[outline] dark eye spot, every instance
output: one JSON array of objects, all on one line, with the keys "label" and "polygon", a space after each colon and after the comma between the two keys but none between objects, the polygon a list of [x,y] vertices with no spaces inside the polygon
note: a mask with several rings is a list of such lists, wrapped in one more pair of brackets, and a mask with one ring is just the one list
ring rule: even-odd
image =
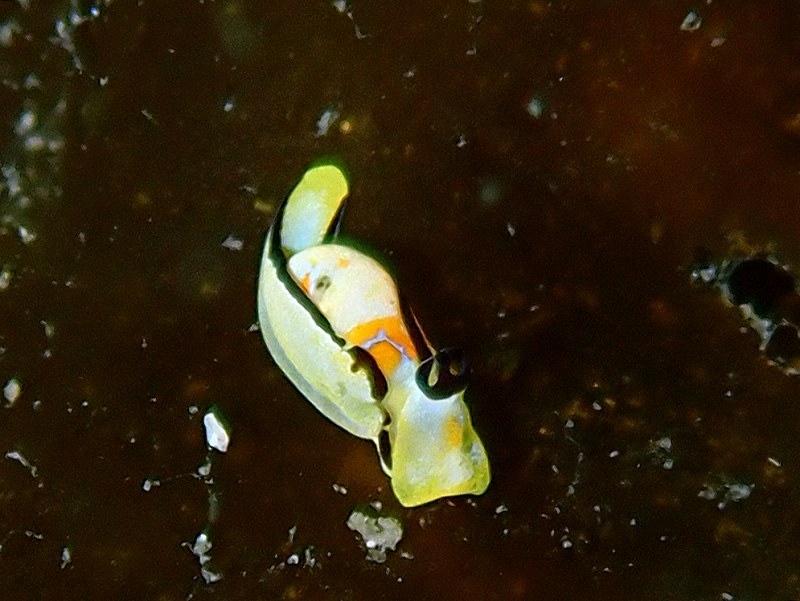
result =
[{"label": "dark eye spot", "polygon": [[417,370],[416,379],[420,388],[429,398],[437,400],[447,398],[465,389],[468,383],[470,371],[466,356],[460,349],[448,348],[439,351],[433,356],[422,362]]},{"label": "dark eye spot", "polygon": [[330,277],[326,275],[321,275],[317,280],[315,284],[315,292],[320,293],[326,291],[330,287],[331,283]]}]

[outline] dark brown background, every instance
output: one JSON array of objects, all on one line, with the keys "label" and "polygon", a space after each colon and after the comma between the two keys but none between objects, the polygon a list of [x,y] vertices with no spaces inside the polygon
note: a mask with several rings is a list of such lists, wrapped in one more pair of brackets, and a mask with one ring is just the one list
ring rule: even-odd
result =
[{"label": "dark brown background", "polygon": [[[295,599],[354,600],[792,599],[800,595],[799,383],[762,359],[757,336],[715,290],[694,286],[689,273],[698,247],[720,258],[744,243],[773,249],[782,262],[800,266],[800,11],[794,1],[409,2],[242,1],[26,2],[0,4],[0,163],[0,268],[12,277],[0,295],[0,386],[15,377],[23,388],[16,405],[0,409],[0,452],[17,452],[35,467],[35,474],[11,456],[0,461],[0,594],[3,599]],[[371,446],[334,427],[303,400],[273,365],[253,324],[259,249],[274,208],[312,161],[328,155],[346,164],[353,189],[343,231],[386,257],[434,343],[463,346],[473,359],[472,412],[491,456],[495,479],[487,494],[405,510],[396,504]],[[377,499],[405,522],[405,538],[384,565],[371,564],[345,521],[355,505]],[[207,456],[200,417],[215,403],[233,424],[231,452],[214,456],[210,480],[195,475]],[[189,544],[210,524],[212,564],[223,580],[206,587]],[[316,123],[326,109],[340,115],[324,136]],[[692,8],[703,21],[695,32],[680,28]],[[244,244],[238,252],[221,246],[229,234]],[[161,482],[146,493],[145,479]]]}]

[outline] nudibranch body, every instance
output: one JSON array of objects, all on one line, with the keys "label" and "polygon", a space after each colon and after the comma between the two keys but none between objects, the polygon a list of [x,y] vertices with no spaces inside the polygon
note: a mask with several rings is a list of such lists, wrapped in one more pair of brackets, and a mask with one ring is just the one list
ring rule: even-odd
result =
[{"label": "nudibranch body", "polygon": [[[444,496],[484,493],[490,479],[489,463],[483,445],[475,431],[463,398],[467,371],[460,353],[433,350],[413,317],[405,316],[394,280],[379,262],[355,248],[329,242],[334,223],[347,192],[347,181],[337,167],[326,165],[310,169],[280,209],[268,234],[260,273],[258,297],[259,318],[264,339],[275,361],[294,384],[324,415],[352,434],[374,441],[397,498],[405,506],[416,506]],[[380,437],[388,434],[390,457],[381,456]],[[370,373],[359,358],[359,352],[367,354],[374,364]],[[385,384],[382,388],[375,385],[376,378]]]},{"label": "nudibranch body", "polygon": [[384,376],[389,379],[403,360],[418,361],[418,356],[403,319],[398,295],[392,278],[379,263],[370,257],[350,247],[334,244],[325,244],[309,248],[291,257],[287,266],[289,273],[328,321],[334,332],[346,341],[349,346],[362,348],[374,358]]}]

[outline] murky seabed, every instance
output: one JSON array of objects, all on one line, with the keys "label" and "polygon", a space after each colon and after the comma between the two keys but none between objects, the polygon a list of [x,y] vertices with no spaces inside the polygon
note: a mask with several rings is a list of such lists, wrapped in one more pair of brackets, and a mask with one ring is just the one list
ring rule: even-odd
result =
[{"label": "murky seabed", "polygon": [[[792,273],[800,268],[796,200],[800,191],[800,15],[792,2],[726,3],[624,2],[412,2],[397,7],[378,2],[40,2],[0,2],[0,172],[0,521],[0,587],[2,599],[642,599],[790,599],[800,595],[797,439],[800,379],[768,359],[764,339],[724,291],[693,276],[702,255],[720,266],[752,253]],[[353,188],[342,231],[385,256],[433,342],[464,347],[473,361],[472,415],[493,460],[493,483],[485,496],[441,501],[410,510],[398,505],[369,444],[338,430],[302,399],[269,359],[255,323],[255,282],[263,237],[277,205],[312,161],[331,156],[346,165]],[[368,552],[372,512],[402,526],[402,539]],[[226,452],[208,448],[203,418],[212,407],[232,436]]]}]

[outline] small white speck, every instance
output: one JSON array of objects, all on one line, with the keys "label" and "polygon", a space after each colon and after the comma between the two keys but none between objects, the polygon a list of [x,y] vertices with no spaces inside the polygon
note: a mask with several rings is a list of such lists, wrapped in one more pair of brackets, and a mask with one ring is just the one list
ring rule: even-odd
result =
[{"label": "small white speck", "polygon": [[728,486],[728,495],[731,500],[737,502],[748,498],[750,495],[754,487],[753,485],[743,484],[732,484]]},{"label": "small white speck", "polygon": [[11,406],[19,399],[22,390],[20,382],[15,378],[10,378],[7,382],[3,390],[3,395],[9,406]]},{"label": "small white speck", "polygon": [[660,448],[666,451],[670,451],[672,447],[672,440],[668,437],[663,437],[655,441],[655,445]]},{"label": "small white speck", "polygon": [[772,466],[777,467],[781,467],[782,465],[781,461],[773,457],[768,457],[767,460]]},{"label": "small white speck", "polygon": [[201,564],[205,563],[211,558],[207,555],[213,546],[212,542],[206,533],[201,532],[197,537],[194,544],[191,548],[192,553],[198,558]]},{"label": "small white speck", "polygon": [[692,32],[696,31],[700,28],[702,24],[702,20],[700,16],[693,10],[685,16],[681,24],[680,29],[682,31]]},{"label": "small white speck", "polygon": [[243,249],[244,244],[243,240],[237,238],[230,233],[221,244],[224,248],[231,250],[238,251]]},{"label": "small white speck", "polygon": [[144,480],[142,488],[145,492],[149,492],[152,488],[160,486],[161,482],[156,479],[151,479],[149,478]]},{"label": "small white speck", "polygon": [[499,504],[495,509],[495,514],[498,515],[509,511],[508,507],[504,504]]},{"label": "small white speck", "polygon": [[32,477],[36,478],[38,472],[38,468],[30,463],[22,454],[17,451],[9,451],[5,453],[5,457],[12,460],[19,462],[22,466],[28,469]]},{"label": "small white speck", "polygon": [[211,584],[221,580],[222,574],[218,572],[212,570],[206,565],[202,565],[200,571],[202,576],[204,580],[207,584]]},{"label": "small white speck", "polygon": [[203,464],[197,468],[197,474],[202,477],[206,477],[210,474],[212,465],[210,455]]},{"label": "small white speck", "polygon": [[61,559],[60,568],[63,569],[72,562],[72,556],[71,549],[65,546],[62,550],[61,555]]},{"label": "small white speck", "polygon": [[19,136],[23,136],[30,132],[37,124],[37,119],[36,114],[31,111],[27,111],[22,113],[15,127],[15,133]]},{"label": "small white speck", "polygon": [[334,108],[328,108],[322,112],[316,123],[316,130],[314,136],[317,137],[323,137],[329,132],[330,128],[336,121],[340,115],[339,111]]},{"label": "small white speck", "polygon": [[516,233],[516,229],[513,224],[512,225],[509,221],[506,225],[506,227],[508,234],[512,237],[514,237]]},{"label": "small white speck", "polygon": [[541,117],[543,113],[543,103],[538,97],[533,96],[526,106],[526,110],[528,114],[537,119]]},{"label": "small white speck", "polygon": [[40,320],[40,325],[42,325],[45,337],[48,339],[52,338],[55,333],[55,328],[52,324],[45,320]]},{"label": "small white speck", "polygon": [[20,239],[26,245],[31,243],[37,238],[36,234],[32,232],[25,227],[20,224],[17,228],[17,232]]},{"label": "small white speck", "polygon": [[620,454],[621,453],[617,450],[614,450],[609,453],[609,457],[611,458],[615,458],[619,456]]},{"label": "small white speck", "polygon": [[707,500],[712,500],[716,498],[717,493],[716,489],[711,486],[706,484],[702,490],[698,492],[698,497]]},{"label": "small white speck", "polygon": [[711,40],[710,44],[712,48],[717,48],[724,44],[726,40],[726,38],[722,36],[717,36]]},{"label": "small white speck", "polygon": [[0,290],[6,290],[10,285],[11,280],[12,276],[12,273],[9,267],[5,266],[0,271]]},{"label": "small white speck", "polygon": [[332,485],[332,489],[339,494],[344,495],[345,495],[349,492],[348,491],[346,487],[342,485],[337,483],[333,483]]},{"label": "small white speck", "polygon": [[9,47],[13,44],[15,34],[21,33],[21,29],[18,23],[10,19],[9,21],[0,26],[0,46]]},{"label": "small white speck", "polygon": [[203,421],[206,431],[206,439],[208,446],[217,450],[223,453],[227,452],[230,441],[230,435],[220,411],[216,407],[212,407],[203,417]]}]

